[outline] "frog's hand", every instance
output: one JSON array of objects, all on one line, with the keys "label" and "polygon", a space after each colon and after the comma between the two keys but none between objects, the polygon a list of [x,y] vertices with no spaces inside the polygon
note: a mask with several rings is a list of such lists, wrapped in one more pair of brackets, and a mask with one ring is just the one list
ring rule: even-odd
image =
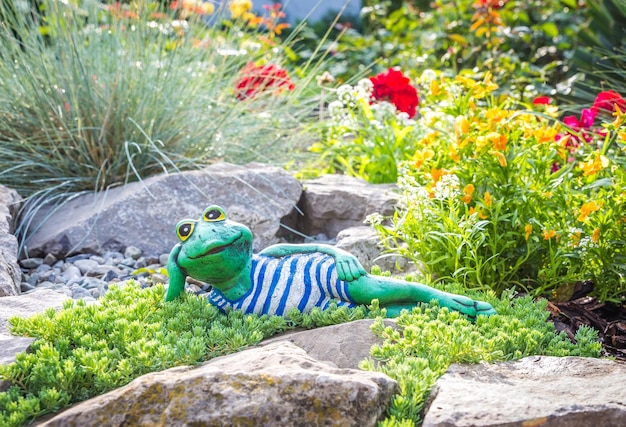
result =
[{"label": "frog's hand", "polygon": [[176,245],[170,253],[168,260],[168,268],[169,284],[166,296],[164,301],[171,301],[175,299],[183,293],[185,288],[185,282],[186,276],[182,270],[178,265],[176,260],[181,249],[180,245]]},{"label": "frog's hand", "polygon": [[366,272],[356,257],[345,251],[329,245],[321,244],[278,244],[267,247],[258,254],[273,257],[282,257],[295,254],[309,253],[313,253],[317,252],[332,256],[335,261],[338,278],[343,281],[351,282],[367,274]]},{"label": "frog's hand", "polygon": [[350,282],[354,281],[367,274],[364,268],[355,256],[345,251],[335,249],[336,253],[334,256],[335,260],[338,278],[343,281]]}]

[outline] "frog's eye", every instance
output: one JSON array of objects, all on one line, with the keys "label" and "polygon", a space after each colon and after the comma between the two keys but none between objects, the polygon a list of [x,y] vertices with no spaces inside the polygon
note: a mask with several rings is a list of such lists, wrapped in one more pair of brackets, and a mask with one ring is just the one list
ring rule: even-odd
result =
[{"label": "frog's eye", "polygon": [[225,220],[226,218],[225,212],[220,208],[216,206],[210,206],[204,211],[203,215],[203,219],[206,221],[212,222]]},{"label": "frog's eye", "polygon": [[183,221],[177,225],[176,230],[178,236],[180,240],[184,242],[193,232],[195,226],[195,222],[191,221]]}]

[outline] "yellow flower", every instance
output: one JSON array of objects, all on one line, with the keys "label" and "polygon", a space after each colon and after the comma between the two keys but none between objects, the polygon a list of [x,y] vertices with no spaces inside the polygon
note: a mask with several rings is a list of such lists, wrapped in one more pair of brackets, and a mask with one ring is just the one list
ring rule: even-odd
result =
[{"label": "yellow flower", "polygon": [[450,158],[456,163],[460,162],[460,156],[454,144],[450,144]]},{"label": "yellow flower", "polygon": [[527,223],[525,226],[525,239],[527,242],[532,232],[532,225]]},{"label": "yellow flower", "polygon": [[556,236],[556,231],[554,230],[549,230],[544,228],[542,232],[544,240],[550,240],[551,238]]},{"label": "yellow flower", "polygon": [[583,175],[586,176],[594,175],[599,172],[605,168],[609,165],[609,160],[604,156],[600,154],[596,154],[593,158],[585,162],[580,162],[580,168],[583,169]]},{"label": "yellow flower", "polygon": [[231,17],[234,19],[242,18],[245,17],[252,8],[252,0],[231,0],[229,4],[229,8],[231,13]]},{"label": "yellow flower", "polygon": [[616,118],[613,123],[613,125],[616,129],[620,127],[623,122],[625,112],[622,112],[618,104],[616,103],[614,104],[615,110],[612,115],[616,117]]},{"label": "yellow flower", "polygon": [[465,134],[469,133],[470,128],[470,124],[468,120],[463,116],[457,116],[455,120],[454,128],[457,136],[465,135]]},{"label": "yellow flower", "polygon": [[600,235],[600,229],[597,227],[596,227],[593,232],[592,235],[591,240],[593,243],[597,243],[599,239]]},{"label": "yellow flower", "polygon": [[490,192],[486,191],[484,194],[484,202],[487,207],[492,207],[492,198]]},{"label": "yellow flower", "polygon": [[580,209],[580,213],[577,219],[578,221],[583,222],[585,221],[590,214],[600,209],[601,208],[601,204],[596,203],[595,201],[590,201],[592,202],[587,202],[582,205]]},{"label": "yellow flower", "polygon": [[435,154],[433,150],[428,148],[425,149],[420,151],[416,151],[416,152],[413,158],[414,160],[414,167],[417,169],[421,168],[424,162],[429,160],[433,158]]},{"label": "yellow flower", "polygon": [[[545,125],[540,128],[529,132],[530,136],[534,136],[537,140],[537,142],[541,144],[546,143],[550,143],[555,141],[555,137],[558,133],[558,127],[549,127]],[[562,140],[567,141],[564,137],[559,142]]]},{"label": "yellow flower", "polygon": [[475,189],[474,185],[470,183],[465,186],[463,192],[464,190],[464,196],[462,197],[465,204],[469,204],[471,202],[473,191],[474,193]]},{"label": "yellow flower", "polygon": [[432,79],[430,85],[430,90],[432,95],[435,96],[439,95],[441,92],[440,86],[437,80],[436,79]]}]

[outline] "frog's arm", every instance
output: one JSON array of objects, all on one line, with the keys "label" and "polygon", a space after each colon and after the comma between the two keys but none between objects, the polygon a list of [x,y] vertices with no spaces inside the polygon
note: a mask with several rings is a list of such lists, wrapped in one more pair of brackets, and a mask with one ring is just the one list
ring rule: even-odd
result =
[{"label": "frog's arm", "polygon": [[165,301],[171,301],[177,298],[180,294],[184,292],[186,276],[179,266],[176,260],[181,249],[180,245],[176,245],[169,254],[167,269],[168,267],[169,283]]},{"label": "frog's arm", "polygon": [[345,251],[330,245],[322,244],[275,244],[264,249],[258,254],[264,256],[275,257],[277,258],[295,254],[312,253],[317,252],[332,256],[334,258],[337,270],[338,278],[344,281],[350,282],[366,275],[366,272],[356,257]]}]

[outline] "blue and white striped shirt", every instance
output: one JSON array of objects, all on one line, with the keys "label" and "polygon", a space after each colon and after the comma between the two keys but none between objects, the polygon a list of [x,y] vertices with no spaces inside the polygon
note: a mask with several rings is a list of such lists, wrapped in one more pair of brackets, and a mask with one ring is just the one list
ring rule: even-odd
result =
[{"label": "blue and white striped shirt", "polygon": [[298,254],[277,258],[260,255],[253,255],[251,270],[251,289],[236,301],[228,301],[223,294],[214,288],[207,297],[208,301],[212,304],[223,310],[229,307],[249,313],[276,315],[283,315],[293,308],[297,308],[302,312],[309,312],[314,306],[325,310],[332,300],[336,300],[339,306],[345,305],[352,307],[356,306],[348,293],[346,282],[338,280],[334,258],[328,255],[316,252],[314,253]]}]

